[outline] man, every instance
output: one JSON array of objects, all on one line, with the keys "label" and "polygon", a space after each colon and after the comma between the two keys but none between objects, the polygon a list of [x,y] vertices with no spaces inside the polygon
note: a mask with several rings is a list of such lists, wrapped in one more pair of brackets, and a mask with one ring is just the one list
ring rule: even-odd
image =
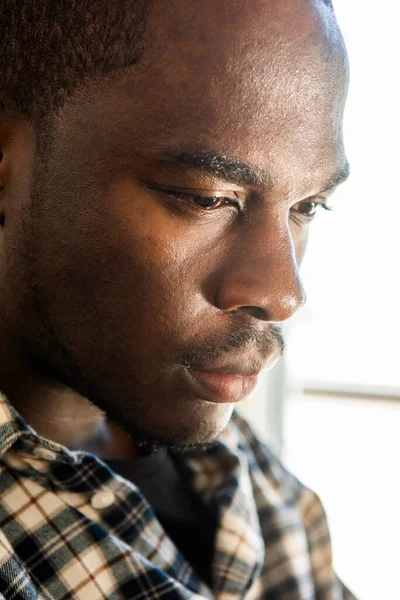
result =
[{"label": "man", "polygon": [[334,575],[325,517],[318,498],[290,475],[233,411],[234,405],[251,391],[262,368],[272,366],[283,350],[280,327],[305,301],[298,270],[313,217],[348,172],[342,141],[342,118],[348,79],[346,52],[331,6],[322,0],[177,1],[147,0],[88,0],[66,3],[56,0],[3,0],[1,15],[0,138],[0,302],[2,343],[0,353],[1,421],[0,591],[3,598],[89,599],[106,598],[337,599],[353,597]]}]

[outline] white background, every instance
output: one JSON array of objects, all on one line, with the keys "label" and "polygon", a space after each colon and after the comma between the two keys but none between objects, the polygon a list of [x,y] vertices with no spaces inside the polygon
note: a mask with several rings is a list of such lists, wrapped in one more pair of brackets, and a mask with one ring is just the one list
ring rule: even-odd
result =
[{"label": "white background", "polygon": [[[326,508],[331,530],[336,570],[360,600],[400,600],[400,492],[399,469],[400,447],[400,247],[398,232],[400,225],[400,9],[397,0],[335,0],[335,8],[348,48],[351,66],[351,84],[345,121],[345,140],[352,173],[349,180],[334,197],[335,212],[319,214],[313,227],[307,255],[301,272],[308,297],[307,306],[290,325],[288,347],[284,365],[263,380],[245,410],[253,425],[279,451],[283,440],[283,461],[298,478],[319,494]],[[314,389],[314,395],[301,393],[303,388]],[[289,384],[282,401],[283,383]],[[359,397],[348,397],[354,391]],[[326,395],[333,390],[337,395]]]},{"label": "white background", "polygon": [[374,390],[400,394],[400,249],[399,238],[400,216],[400,34],[399,30],[400,12],[397,0],[335,0],[336,12],[349,50],[351,69],[351,83],[345,121],[345,140],[352,173],[350,179],[333,198],[335,213],[317,215],[302,273],[309,300],[293,334],[294,357],[290,367],[310,386],[360,388],[373,385]]}]

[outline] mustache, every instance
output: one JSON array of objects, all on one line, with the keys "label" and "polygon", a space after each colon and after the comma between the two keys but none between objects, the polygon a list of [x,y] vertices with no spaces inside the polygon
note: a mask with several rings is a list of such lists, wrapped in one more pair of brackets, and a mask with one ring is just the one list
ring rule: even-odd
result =
[{"label": "mustache", "polygon": [[219,333],[194,347],[188,348],[182,353],[181,360],[186,367],[193,368],[207,362],[219,359],[235,350],[245,350],[250,348],[256,351],[260,359],[266,359],[272,350],[278,349],[283,355],[285,344],[281,326],[274,324],[269,324],[266,328],[262,330],[251,327],[237,326],[228,333]]}]

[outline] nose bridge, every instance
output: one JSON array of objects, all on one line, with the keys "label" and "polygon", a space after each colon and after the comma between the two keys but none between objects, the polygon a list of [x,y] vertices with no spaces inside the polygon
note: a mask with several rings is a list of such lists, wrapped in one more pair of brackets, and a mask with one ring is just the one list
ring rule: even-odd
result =
[{"label": "nose bridge", "polygon": [[246,311],[265,320],[276,322],[286,321],[305,303],[305,294],[299,275],[295,251],[289,227],[285,218],[278,214],[273,215],[271,210],[269,215],[255,217],[240,226],[232,243],[233,247],[228,260],[218,278],[216,293],[216,305],[226,311],[239,310]]}]

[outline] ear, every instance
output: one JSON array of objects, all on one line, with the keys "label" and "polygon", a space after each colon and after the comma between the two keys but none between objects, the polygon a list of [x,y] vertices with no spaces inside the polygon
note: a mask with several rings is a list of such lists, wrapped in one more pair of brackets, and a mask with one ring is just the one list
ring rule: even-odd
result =
[{"label": "ear", "polygon": [[20,198],[29,179],[30,171],[30,164],[35,144],[33,127],[28,119],[10,108],[0,100],[0,234],[5,228],[8,216],[15,202],[15,198]]},{"label": "ear", "polygon": [[9,162],[9,146],[12,133],[12,126],[10,117],[4,103],[0,101],[0,229],[4,229],[6,208],[7,201],[6,201],[8,185],[10,160]]},{"label": "ear", "polygon": [[2,102],[0,100],[0,229],[2,229],[4,225],[5,219],[4,211],[5,211],[3,204],[3,193],[5,184],[4,183],[4,172],[3,149],[3,133],[4,126],[3,119],[5,112],[5,108]]}]

